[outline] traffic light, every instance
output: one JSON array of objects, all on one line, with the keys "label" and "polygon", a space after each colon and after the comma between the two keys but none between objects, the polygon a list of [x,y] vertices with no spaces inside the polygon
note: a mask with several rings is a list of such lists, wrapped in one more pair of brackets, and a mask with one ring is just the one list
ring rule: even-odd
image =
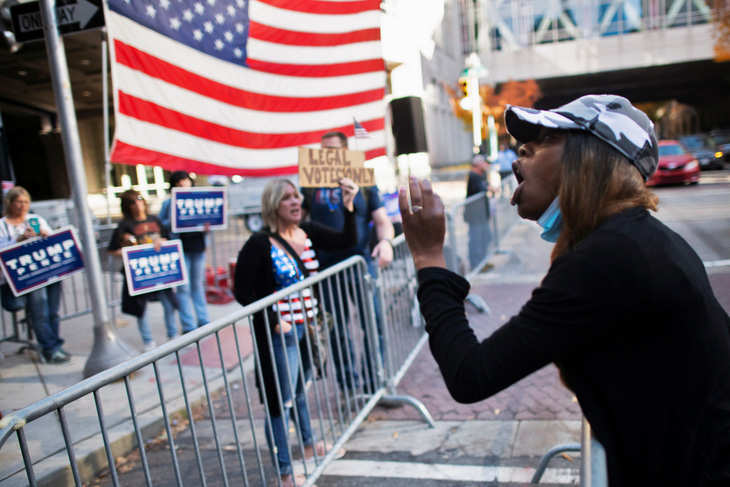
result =
[{"label": "traffic light", "polygon": [[468,79],[467,77],[460,77],[458,81],[460,88],[462,97],[468,97],[469,95],[468,88],[469,84]]}]

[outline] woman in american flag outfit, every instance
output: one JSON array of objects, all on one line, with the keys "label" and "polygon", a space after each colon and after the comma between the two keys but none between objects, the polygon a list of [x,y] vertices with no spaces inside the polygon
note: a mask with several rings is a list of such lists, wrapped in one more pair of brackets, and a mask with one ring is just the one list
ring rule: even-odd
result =
[{"label": "woman in american flag outfit", "polygon": [[[340,182],[345,210],[345,225],[342,232],[315,222],[302,222],[301,195],[296,186],[286,179],[274,179],[267,184],[262,195],[262,215],[266,229],[251,236],[240,251],[235,272],[235,298],[244,306],[304,279],[306,275],[276,236],[282,237],[298,255],[311,276],[319,270],[316,249],[337,250],[349,248],[357,242],[357,233],[353,201],[359,189],[351,179],[343,178]],[[317,312],[317,301],[305,290],[279,302],[254,316],[254,329],[264,387],[259,387],[263,401],[265,396],[271,420],[267,418],[266,433],[270,448],[275,451],[283,485],[299,485],[303,478],[293,479],[288,437],[288,420],[292,407],[296,408],[305,459],[326,454],[328,447],[323,441],[317,441],[312,430],[306,405],[304,387],[298,371],[300,364],[297,349],[305,338],[305,314],[309,323]],[[301,354],[301,364],[306,380],[312,377],[308,354]],[[284,411],[280,408],[274,373],[278,378]],[[269,422],[273,433],[273,446],[270,436]],[[274,356],[270,354],[269,335]]]}]

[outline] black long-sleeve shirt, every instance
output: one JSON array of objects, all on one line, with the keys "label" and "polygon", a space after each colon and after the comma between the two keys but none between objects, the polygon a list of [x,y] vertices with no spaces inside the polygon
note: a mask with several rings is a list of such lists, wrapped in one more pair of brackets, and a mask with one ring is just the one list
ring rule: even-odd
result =
[{"label": "black long-sleeve shirt", "polygon": [[642,208],[634,208],[611,217],[572,250],[554,261],[543,281],[519,313],[483,342],[478,342],[464,314],[463,301],[470,287],[464,279],[446,270],[433,268],[419,270],[419,300],[430,338],[430,347],[453,397],[460,402],[474,402],[489,397],[549,363],[555,362],[577,397],[585,415],[607,453],[610,486],[730,486],[730,319],[714,296],[702,262],[685,241]]}]

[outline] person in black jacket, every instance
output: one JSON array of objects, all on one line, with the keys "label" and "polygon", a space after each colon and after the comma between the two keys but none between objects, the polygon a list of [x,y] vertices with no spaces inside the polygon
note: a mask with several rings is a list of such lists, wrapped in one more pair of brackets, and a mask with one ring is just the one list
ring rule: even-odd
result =
[{"label": "person in black jacket", "polygon": [[[353,201],[359,189],[351,179],[343,178],[340,183],[343,199],[345,222],[341,232],[316,222],[302,222],[301,195],[296,187],[286,179],[271,180],[264,189],[262,196],[262,215],[266,230],[252,235],[244,245],[239,254],[235,272],[235,293],[237,301],[245,306],[304,279],[306,274],[315,275],[319,266],[315,249],[340,250],[353,246],[358,241]],[[271,451],[275,451],[283,486],[301,485],[303,478],[293,478],[289,444],[288,421],[292,407],[296,407],[299,428],[304,449],[305,458],[324,455],[331,446],[322,441],[317,442],[311,427],[305,397],[304,384],[298,372],[301,367],[306,382],[312,375],[309,353],[301,353],[303,363],[299,364],[297,349],[305,345],[305,321],[310,322],[319,311],[316,299],[308,289],[280,301],[274,306],[254,315],[253,326],[263,381],[262,399],[266,402],[271,420],[267,420],[266,433]],[[283,239],[299,257],[308,272],[302,271],[297,260],[278,239]],[[273,442],[269,435],[269,422],[273,435]],[[280,386],[277,392],[275,373]],[[281,394],[282,410],[277,393]],[[271,358],[270,347],[275,354]]]},{"label": "person in black jacket", "polygon": [[[140,192],[129,188],[120,197],[120,204],[123,217],[111,237],[107,250],[109,255],[121,258],[123,254],[122,247],[143,244],[153,244],[158,251],[162,243],[168,239],[168,233],[161,221],[155,216],[148,214],[148,204]],[[145,352],[152,350],[157,346],[152,334],[147,309],[147,301],[158,298],[163,307],[165,325],[168,339],[174,339],[178,334],[173,312],[178,304],[173,290],[169,288],[154,292],[131,296],[125,278],[122,290],[122,312],[136,317]]]},{"label": "person in black jacket", "polygon": [[418,295],[433,353],[452,396],[459,402],[471,403],[489,397],[551,362],[558,366],[564,383],[574,391],[584,414],[606,451],[609,486],[730,486],[730,319],[715,297],[701,260],[687,242],[651,215],[648,210],[656,210],[658,199],[644,184],[658,164],[656,137],[650,119],[625,99],[614,95],[587,95],[557,109],[545,111],[509,106],[504,114],[508,131],[523,144],[513,167],[519,185],[511,199],[521,217],[539,222],[544,240],[555,241],[549,272],[517,315],[481,343],[476,339],[465,316],[463,302],[470,285],[463,279],[447,270],[443,255],[444,219],[443,204],[427,181],[410,180],[412,209],[402,188],[399,196],[404,231],[418,271],[419,283]]}]

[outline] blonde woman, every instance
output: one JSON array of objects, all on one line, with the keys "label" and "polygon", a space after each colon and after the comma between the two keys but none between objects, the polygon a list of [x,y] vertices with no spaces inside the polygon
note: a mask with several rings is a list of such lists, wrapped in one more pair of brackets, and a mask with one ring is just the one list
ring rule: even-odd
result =
[{"label": "blonde woman", "polygon": [[[302,196],[291,181],[283,179],[272,180],[265,187],[262,196],[262,215],[266,229],[251,236],[239,253],[235,275],[236,299],[244,306],[304,279],[306,274],[315,274],[319,268],[316,249],[336,250],[348,248],[355,244],[357,237],[353,200],[359,189],[350,179],[343,178],[340,183],[345,211],[345,225],[342,233],[317,222],[302,222]],[[266,400],[268,406],[273,440],[269,435],[269,426],[265,427],[271,451],[275,450],[282,483],[286,487],[298,485],[304,482],[303,478],[293,478],[288,441],[288,420],[292,407],[296,407],[300,433],[304,447],[305,459],[324,456],[330,446],[315,439],[306,405],[304,386],[297,371],[300,367],[297,350],[305,339],[304,312],[311,320],[316,312],[317,304],[312,296],[306,296],[301,304],[298,294],[290,300],[282,300],[275,306],[254,316],[254,328]],[[308,354],[302,353],[302,367],[307,381],[311,376],[311,366]],[[307,272],[301,269],[296,259],[281,242],[282,238],[306,266]],[[278,378],[284,411],[279,406],[275,374]],[[274,356],[270,355],[268,337],[270,333]],[[269,327],[268,334],[266,329],[267,317]]]},{"label": "blonde woman", "polygon": [[[19,297],[15,297],[2,276],[3,307],[18,309],[25,305],[31,327],[40,346],[46,363],[57,365],[69,364],[73,362],[71,355],[62,348],[64,341],[60,336],[60,321],[59,312],[62,286],[60,280]],[[6,193],[3,202],[3,217],[0,221],[0,247],[4,247],[33,238],[47,236],[52,230],[44,218],[30,212],[31,197],[27,190],[20,186],[15,186]]]}]

